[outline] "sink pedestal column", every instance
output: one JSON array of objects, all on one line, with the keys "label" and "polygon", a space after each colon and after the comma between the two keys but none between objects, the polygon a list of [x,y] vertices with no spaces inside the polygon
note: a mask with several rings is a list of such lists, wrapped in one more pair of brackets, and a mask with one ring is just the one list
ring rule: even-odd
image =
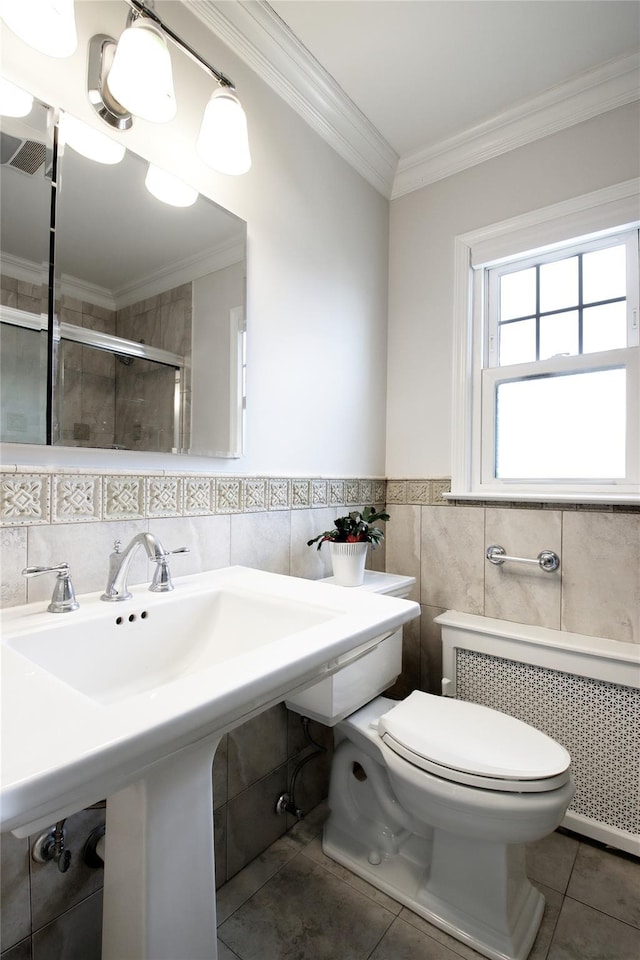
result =
[{"label": "sink pedestal column", "polygon": [[191,960],[217,960],[213,814],[212,768],[215,751],[221,738],[217,734],[181,750],[147,769],[144,777],[107,799],[102,955],[103,960],[175,960],[182,957]]}]

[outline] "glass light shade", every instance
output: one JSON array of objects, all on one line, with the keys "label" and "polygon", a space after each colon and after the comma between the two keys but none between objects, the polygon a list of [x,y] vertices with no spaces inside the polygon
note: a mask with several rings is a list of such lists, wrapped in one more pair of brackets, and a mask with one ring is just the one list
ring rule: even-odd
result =
[{"label": "glass light shade", "polygon": [[148,121],[160,123],[169,121],[175,116],[177,109],[174,91],[170,56],[165,38],[160,29],[144,18],[140,18],[122,33],[117,45],[113,62],[106,81],[112,96],[132,114]]},{"label": "glass light shade", "polygon": [[0,16],[9,28],[22,40],[36,50],[49,56],[62,58],[70,56],[77,48],[78,42],[75,21],[73,0],[32,0],[28,3],[23,0],[0,0]]},{"label": "glass light shade", "polygon": [[251,158],[249,148],[246,116],[239,100],[228,87],[221,87],[214,92],[206,107],[196,145],[197,154],[207,165],[220,172],[232,175],[240,175],[245,173],[251,168]]},{"label": "glass light shade", "polygon": [[150,163],[145,180],[145,186],[152,195],[163,202],[176,207],[186,207],[194,204],[198,196],[198,191],[191,187],[175,176]]},{"label": "glass light shade", "polygon": [[125,157],[126,147],[80,120],[69,114],[63,113],[60,119],[60,129],[64,143],[86,158],[105,164],[113,165],[118,163]]},{"label": "glass light shade", "polygon": [[8,117],[23,117],[28,116],[32,109],[33,103],[33,96],[4,78],[0,78],[0,115]]}]

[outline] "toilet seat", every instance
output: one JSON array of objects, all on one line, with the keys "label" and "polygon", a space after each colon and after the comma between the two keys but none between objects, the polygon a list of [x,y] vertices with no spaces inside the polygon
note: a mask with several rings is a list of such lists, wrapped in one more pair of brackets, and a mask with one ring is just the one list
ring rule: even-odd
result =
[{"label": "toilet seat", "polygon": [[542,792],[556,789],[568,782],[570,775],[570,756],[562,746],[540,731],[513,717],[480,705],[415,691],[378,719],[377,730],[384,744],[409,763],[444,779],[484,789],[512,792]]}]

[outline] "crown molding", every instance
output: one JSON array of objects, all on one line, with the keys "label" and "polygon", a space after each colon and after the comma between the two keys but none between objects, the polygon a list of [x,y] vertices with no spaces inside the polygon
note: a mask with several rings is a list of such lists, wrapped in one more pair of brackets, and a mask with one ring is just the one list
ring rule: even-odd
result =
[{"label": "crown molding", "polygon": [[640,54],[636,53],[613,60],[500,113],[456,136],[399,158],[393,149],[321,65],[300,42],[265,0],[203,0],[189,8],[210,28],[348,162],[385,197],[394,199],[538,139],[640,99]]},{"label": "crown molding", "polygon": [[640,99],[640,53],[610,61],[538,96],[523,102],[456,136],[443,141],[433,147],[407,155],[400,160],[391,198],[396,198],[516,148]]},{"label": "crown molding", "polygon": [[368,119],[363,115],[331,76],[300,42],[265,0],[236,0],[232,3],[221,0],[202,0],[198,4],[190,5],[190,10],[218,36],[312,127],[331,147],[385,197],[390,198],[399,156]]},{"label": "crown molding", "polygon": [[0,263],[4,270],[9,276],[18,280],[36,285],[47,285],[48,279],[48,262],[43,262],[37,263],[13,255],[2,250],[0,257]]},{"label": "crown molding", "polygon": [[[112,311],[128,306],[245,260],[246,249],[243,241],[230,241],[204,252],[197,253],[164,269],[155,272],[113,291],[70,275],[62,274],[59,280],[59,288],[57,292],[81,301],[91,303]],[[9,276],[35,284],[43,284],[42,266],[29,261],[2,253],[2,263]]]},{"label": "crown molding", "polygon": [[114,294],[116,308],[120,309],[197,279],[240,262],[244,262],[246,251],[244,241],[232,241],[221,244],[217,247],[178,262],[167,268],[148,275],[135,281],[135,283],[121,287]]}]

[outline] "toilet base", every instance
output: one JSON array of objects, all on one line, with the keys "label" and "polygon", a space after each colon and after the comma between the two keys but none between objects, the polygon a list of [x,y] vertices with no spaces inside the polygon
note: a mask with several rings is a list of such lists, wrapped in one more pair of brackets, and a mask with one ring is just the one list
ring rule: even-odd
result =
[{"label": "toilet base", "polygon": [[[322,845],[325,854],[451,936],[493,960],[526,960],[539,929],[544,909],[544,896],[529,883],[524,870],[524,848],[492,846],[495,869],[476,881],[473,877],[458,875],[450,860],[457,852],[451,848],[452,835],[444,837],[437,830],[429,840],[409,833],[397,844],[397,852],[380,856],[378,849],[371,851],[355,835],[350,823],[346,831],[332,814],[325,824]],[[464,901],[477,903],[479,885],[484,887],[489,900],[482,918],[464,909]],[[447,886],[455,886],[455,903],[435,891],[446,891]],[[461,845],[467,850],[474,842],[460,837]],[[446,852],[446,856],[439,856],[439,849]]]}]

